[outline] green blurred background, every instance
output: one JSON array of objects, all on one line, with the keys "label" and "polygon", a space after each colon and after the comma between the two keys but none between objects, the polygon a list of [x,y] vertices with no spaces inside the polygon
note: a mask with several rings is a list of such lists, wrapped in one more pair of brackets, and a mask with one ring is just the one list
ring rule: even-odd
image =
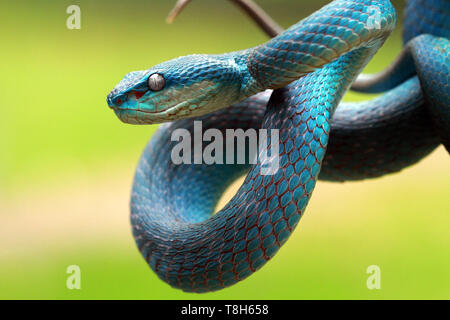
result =
[{"label": "green blurred background", "polygon": [[[450,298],[450,169],[448,157],[442,146],[418,164],[399,173],[374,180],[341,184],[319,182],[306,213],[293,236],[267,265],[243,282],[219,292],[200,295],[181,293],[159,280],[142,259],[131,235],[128,217],[129,192],[136,163],[141,152],[156,126],[134,126],[121,123],[106,105],[106,95],[125,74],[133,70],[141,70],[173,57],[193,53],[220,53],[250,47],[266,40],[266,36],[236,8],[226,0],[194,0],[173,25],[165,25],[165,18],[175,1],[159,0],[116,1],[111,0],[81,1],[7,0],[0,3],[1,72],[0,169],[0,299],[107,299],[111,298],[140,299],[283,299]],[[259,4],[286,28],[322,6],[328,1],[258,0]],[[365,71],[376,72],[387,66],[401,49],[401,19],[394,33]],[[66,9],[71,3],[81,6],[82,30],[68,30]],[[66,285],[66,267],[80,265],[82,290],[67,290]],[[381,290],[368,290],[366,268],[375,264],[381,268]],[[369,97],[348,93],[344,100],[361,100]],[[403,1],[395,1],[400,16],[404,5]],[[221,203],[236,190],[238,182],[227,193]]]}]

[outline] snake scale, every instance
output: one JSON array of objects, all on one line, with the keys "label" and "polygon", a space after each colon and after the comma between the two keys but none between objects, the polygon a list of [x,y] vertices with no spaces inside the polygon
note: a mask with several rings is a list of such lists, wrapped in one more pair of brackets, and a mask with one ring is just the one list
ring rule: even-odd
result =
[{"label": "snake scale", "polygon": [[[254,48],[218,55],[191,55],[164,62],[147,70],[131,72],[106,97],[108,104],[123,122],[137,124],[149,124],[167,122],[159,127],[142,154],[135,175],[130,204],[132,229],[137,245],[144,258],[160,278],[172,286],[190,292],[206,292],[222,289],[246,278],[264,265],[288,239],[302,216],[318,179],[341,181],[366,179],[398,171],[420,160],[442,143],[450,150],[449,30],[450,2],[443,0],[410,0],[405,11],[404,50],[391,66],[379,74],[368,76],[362,75],[355,81],[362,69],[381,46],[394,28],[397,18],[395,9],[388,0],[335,0],[267,42]],[[170,139],[176,128],[194,132],[194,120],[201,121],[204,130],[214,128],[219,130],[259,128],[279,130],[279,169],[271,175],[262,175],[263,163],[218,165],[198,164],[174,164],[171,160],[171,151],[178,142]],[[218,200],[228,185],[246,172],[244,183],[223,209],[212,215]],[[383,93],[379,97],[362,103],[340,103],[342,97],[353,84],[354,91]]]}]

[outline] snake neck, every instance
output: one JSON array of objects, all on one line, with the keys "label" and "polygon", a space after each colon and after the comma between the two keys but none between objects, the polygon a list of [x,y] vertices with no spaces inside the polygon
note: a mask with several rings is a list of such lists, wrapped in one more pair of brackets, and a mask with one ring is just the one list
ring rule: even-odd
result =
[{"label": "snake neck", "polygon": [[[247,69],[253,80],[253,84],[259,88],[272,89],[280,88],[305,75],[312,72],[349,52],[360,48],[376,46],[379,39],[386,39],[395,26],[397,18],[396,12],[388,0],[343,0],[332,2],[307,18],[294,25],[278,36],[265,43],[250,50],[247,59]],[[338,13],[343,16],[339,17]]]},{"label": "snake neck", "polygon": [[[355,50],[370,48],[379,48],[395,26],[397,19],[396,12],[388,0],[342,0],[332,2],[307,18],[294,25],[278,36],[263,44],[252,48],[223,55],[223,60],[232,61],[241,84],[237,94],[233,98],[235,102],[241,101],[259,92],[269,89],[281,88],[306,75]],[[333,12],[345,12],[345,22],[340,18],[334,17]],[[216,105],[216,109],[230,105],[225,103],[220,106]]]}]

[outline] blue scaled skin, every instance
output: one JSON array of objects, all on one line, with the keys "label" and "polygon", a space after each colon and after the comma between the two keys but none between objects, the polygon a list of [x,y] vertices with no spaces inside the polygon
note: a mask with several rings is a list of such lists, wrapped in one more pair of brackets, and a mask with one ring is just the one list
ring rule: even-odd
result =
[{"label": "blue scaled skin", "polygon": [[[383,73],[359,79],[354,84],[355,89],[367,92],[384,92],[380,97],[362,103],[340,104],[341,98],[367,63],[381,46],[395,26],[396,13],[389,0],[336,0],[264,44],[242,51],[219,55],[193,55],[165,62],[149,69],[128,74],[108,95],[108,104],[123,122],[138,124],[164,123],[155,133],[141,156],[135,175],[130,204],[132,231],[139,249],[146,261],[159,277],[173,287],[190,292],[205,292],[219,290],[241,281],[259,269],[272,258],[293,232],[305,210],[318,178],[334,181],[356,180],[375,177],[397,171],[420,160],[445,140],[450,125],[434,118],[448,119],[448,43],[447,22],[438,24],[436,36],[420,34],[430,32],[429,26],[421,23],[422,17],[448,20],[448,7],[443,1],[410,1],[404,26],[415,23],[404,36],[406,45],[404,51],[394,64]],[[272,175],[262,175],[262,163],[240,165],[174,164],[171,160],[171,152],[177,143],[170,138],[176,129],[184,129],[194,135],[194,120],[202,120],[203,130],[214,128],[219,130],[259,128],[279,130],[279,168]],[[229,184],[244,173],[248,173],[244,183],[226,206],[213,216],[217,201]],[[413,12],[414,2],[418,9],[426,13]],[[447,11],[435,10],[434,5],[439,5]]]}]

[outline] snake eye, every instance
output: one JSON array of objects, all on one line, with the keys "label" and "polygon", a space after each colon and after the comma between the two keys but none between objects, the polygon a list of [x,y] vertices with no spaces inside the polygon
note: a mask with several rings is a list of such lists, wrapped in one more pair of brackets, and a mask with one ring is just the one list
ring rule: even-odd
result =
[{"label": "snake eye", "polygon": [[148,79],[148,86],[151,91],[159,91],[163,89],[165,85],[166,82],[164,76],[160,74],[156,73],[153,73]]}]

